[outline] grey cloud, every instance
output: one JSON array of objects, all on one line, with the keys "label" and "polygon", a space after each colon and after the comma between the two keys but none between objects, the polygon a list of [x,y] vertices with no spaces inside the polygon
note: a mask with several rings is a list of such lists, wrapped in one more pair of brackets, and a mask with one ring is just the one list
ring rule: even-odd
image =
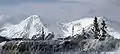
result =
[{"label": "grey cloud", "polygon": [[[119,17],[120,11],[120,7],[118,3],[117,5],[118,1],[116,4],[116,1],[108,0],[95,0],[97,1],[89,0],[90,1],[85,0],[85,1],[82,0],[78,2],[69,2],[65,1],[65,2],[58,1],[54,2],[42,3],[25,3],[15,6],[0,6],[0,13],[3,14],[11,16],[9,19],[7,18],[6,22],[10,21],[8,22],[18,23],[22,20],[26,18],[30,15],[35,14],[41,16],[41,20],[42,20],[44,24],[48,24],[48,26],[50,30],[55,32],[58,33],[60,32],[60,30],[57,26],[56,23],[61,22],[69,22],[74,20],[78,20],[83,17],[98,16],[104,16],[112,20],[118,21],[119,23],[119,20],[118,20],[120,16]],[[12,21],[14,20],[15,22]]]},{"label": "grey cloud", "polygon": [[0,0],[0,5],[14,5],[23,3],[30,2],[39,2],[37,3],[41,2],[39,3],[46,2],[54,2],[58,0]]}]

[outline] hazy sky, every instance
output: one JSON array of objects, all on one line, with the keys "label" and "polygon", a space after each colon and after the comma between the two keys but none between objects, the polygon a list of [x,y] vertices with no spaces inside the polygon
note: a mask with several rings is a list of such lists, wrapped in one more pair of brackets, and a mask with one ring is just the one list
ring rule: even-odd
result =
[{"label": "hazy sky", "polygon": [[104,16],[112,20],[117,21],[119,22],[120,18],[119,19],[120,15],[120,0],[0,0],[0,14],[1,14],[3,18],[0,17],[0,21],[2,25],[4,21],[5,22],[18,23],[22,20],[26,18],[31,15],[35,14],[41,16],[41,20],[42,20],[44,24],[48,24],[48,26],[50,30],[56,32],[57,34],[60,30],[58,26],[57,28],[57,22],[69,22],[73,20],[77,20],[84,17],[99,16]]}]

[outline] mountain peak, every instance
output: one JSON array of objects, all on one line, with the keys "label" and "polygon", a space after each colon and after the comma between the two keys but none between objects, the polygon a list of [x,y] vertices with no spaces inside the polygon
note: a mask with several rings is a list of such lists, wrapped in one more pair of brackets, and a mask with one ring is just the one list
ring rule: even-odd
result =
[{"label": "mountain peak", "polygon": [[28,19],[36,19],[40,17],[37,15],[32,15],[27,18]]},{"label": "mountain peak", "polygon": [[[67,23],[62,24],[61,26],[63,29],[62,30],[64,34],[64,36],[71,36],[73,34],[73,35],[80,34],[81,33],[83,28],[86,30],[87,30],[92,27],[94,19],[93,17],[89,17],[87,18],[83,18],[79,20],[74,21]],[[101,23],[103,19],[104,21],[105,19],[108,29],[107,27],[107,31],[111,36],[115,36],[114,37],[119,39],[120,37],[120,31],[116,31],[118,26],[118,30],[119,28],[118,24],[106,18],[102,17],[97,17],[99,23]],[[75,30],[74,28],[74,33],[71,32],[73,32],[72,29],[74,26]],[[114,28],[115,27],[117,28]],[[115,31],[115,29],[116,29],[116,30]]]},{"label": "mountain peak", "polygon": [[42,32],[42,27],[44,30],[45,35],[49,34],[48,33],[48,29],[44,26],[40,20],[39,16],[35,15],[33,15],[20,22],[20,24],[13,25],[6,27],[3,28],[5,29],[1,32],[0,33],[1,36],[3,36],[11,38],[27,38],[31,39],[34,35],[41,34]]},{"label": "mountain peak", "polygon": [[28,21],[39,20],[40,22],[40,19],[38,15],[32,15],[30,16],[24,20],[22,21]]},{"label": "mountain peak", "polygon": [[[94,18],[90,17],[91,18],[83,18],[79,20],[73,21],[68,23],[64,23],[61,25],[60,26],[64,29],[62,30],[66,37],[67,36],[71,36],[72,34],[72,28],[74,25],[75,30],[74,28],[75,34],[81,33],[76,31],[81,31],[83,27],[84,28],[88,27],[93,24]],[[97,18],[99,22],[102,18],[103,17],[97,17]]]}]

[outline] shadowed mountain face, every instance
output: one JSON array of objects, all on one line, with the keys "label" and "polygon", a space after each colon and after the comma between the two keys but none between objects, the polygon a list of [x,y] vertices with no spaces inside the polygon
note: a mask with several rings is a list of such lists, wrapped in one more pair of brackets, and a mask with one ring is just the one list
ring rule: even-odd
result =
[{"label": "shadowed mountain face", "polygon": [[5,41],[9,41],[11,40],[4,37],[0,36],[0,43]]},{"label": "shadowed mountain face", "polygon": [[7,51],[7,52],[11,53],[9,52],[14,53],[16,53],[14,52],[15,50],[17,54],[18,53],[24,53],[29,52],[27,53],[35,52],[39,52],[37,53],[44,52],[72,52],[70,51],[75,52],[82,52],[80,53],[85,52],[95,52],[95,54],[97,54],[97,52],[109,52],[118,50],[119,46],[119,42],[120,44],[119,40],[115,39],[110,40],[106,42],[106,40],[104,41],[100,41],[93,39],[85,39],[87,40],[83,40],[79,42],[73,41],[63,41],[55,40],[57,41],[53,40],[38,41],[29,41],[31,40],[27,41],[11,41],[7,42],[2,46],[2,50],[4,50],[3,52]]}]

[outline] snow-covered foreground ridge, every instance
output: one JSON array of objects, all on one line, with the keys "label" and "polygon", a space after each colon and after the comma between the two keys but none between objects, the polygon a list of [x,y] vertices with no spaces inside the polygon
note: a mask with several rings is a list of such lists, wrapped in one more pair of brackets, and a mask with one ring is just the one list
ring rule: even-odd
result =
[{"label": "snow-covered foreground ridge", "polygon": [[33,15],[29,17],[19,23],[20,24],[6,26],[2,28],[0,28],[4,31],[0,32],[0,36],[2,36],[10,38],[27,38],[31,39],[34,35],[41,34],[42,33],[42,29],[44,29],[45,36],[46,35],[48,35],[48,30],[42,23],[39,18],[39,16],[35,15]]},{"label": "snow-covered foreground ridge", "polygon": [[[93,25],[94,18],[91,17],[90,18],[83,18],[84,19],[76,20],[76,21],[73,21],[68,23],[62,23],[60,25],[61,28],[61,27],[64,34],[64,36],[72,36],[72,35],[80,34],[83,28],[86,30],[89,30],[89,29]],[[112,21],[104,17],[97,17],[98,20],[98,22],[102,22],[102,19],[105,20],[108,28],[107,29],[108,34],[110,34],[112,36],[116,38],[120,39],[120,29],[119,29],[120,26],[119,23]],[[74,28],[74,31],[71,30]],[[74,33],[73,33],[74,32]],[[72,33],[73,33],[73,34]]]}]

